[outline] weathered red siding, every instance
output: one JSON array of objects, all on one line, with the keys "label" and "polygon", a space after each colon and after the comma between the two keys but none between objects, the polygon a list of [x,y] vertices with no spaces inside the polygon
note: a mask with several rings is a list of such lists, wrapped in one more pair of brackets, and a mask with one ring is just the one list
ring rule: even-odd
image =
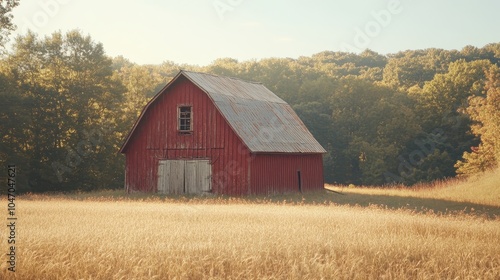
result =
[{"label": "weathered red siding", "polygon": [[[229,126],[226,121],[217,110],[208,96],[196,86],[182,76],[161,96],[145,114],[137,127],[138,131],[130,141],[126,151],[126,185],[129,190],[144,191],[157,191],[157,181],[158,161],[164,159],[210,159],[212,166],[212,186],[213,192],[231,195],[240,195],[248,193],[248,179],[247,175],[249,152]],[[192,105],[193,133],[189,135],[179,134],[177,130],[177,105]]]},{"label": "weathered red siding", "polygon": [[324,185],[323,177],[322,158],[322,154],[292,155],[270,154],[258,154],[251,159],[250,170],[251,194],[281,193],[295,191],[299,191],[298,171],[300,171],[301,183],[301,191],[308,191],[322,189]]},{"label": "weathered red siding", "polygon": [[[228,122],[220,113],[208,95],[186,77],[181,76],[167,87],[147,109],[137,125],[123,152],[126,156],[126,171],[125,184],[128,191],[157,192],[158,161],[166,159],[209,159],[212,166],[212,192],[219,194],[234,195],[280,193],[299,190],[298,170],[301,175],[301,191],[315,190],[323,188],[322,154],[251,154],[249,150],[230,126]],[[188,135],[177,133],[177,109],[179,105],[192,105],[193,133]]]}]

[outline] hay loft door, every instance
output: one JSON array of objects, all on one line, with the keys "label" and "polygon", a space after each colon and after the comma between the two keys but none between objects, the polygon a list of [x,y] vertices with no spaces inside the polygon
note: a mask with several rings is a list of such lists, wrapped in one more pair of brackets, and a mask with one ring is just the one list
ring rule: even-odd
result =
[{"label": "hay loft door", "polygon": [[160,160],[158,168],[158,192],[170,194],[199,194],[209,192],[211,191],[211,166],[209,160]]}]

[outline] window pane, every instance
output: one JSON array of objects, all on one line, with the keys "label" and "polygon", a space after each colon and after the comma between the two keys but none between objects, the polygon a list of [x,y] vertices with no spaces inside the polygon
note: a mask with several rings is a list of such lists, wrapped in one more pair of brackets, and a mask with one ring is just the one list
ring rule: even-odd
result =
[{"label": "window pane", "polygon": [[191,107],[187,106],[182,106],[184,107],[179,107],[179,130],[182,131],[191,131]]}]

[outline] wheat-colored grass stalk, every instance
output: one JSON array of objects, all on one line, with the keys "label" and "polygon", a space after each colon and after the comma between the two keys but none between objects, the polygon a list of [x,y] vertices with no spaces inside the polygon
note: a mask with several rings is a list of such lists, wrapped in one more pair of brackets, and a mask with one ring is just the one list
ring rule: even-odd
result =
[{"label": "wheat-colored grass stalk", "polygon": [[[467,215],[445,216],[415,213],[408,210],[387,210],[380,207],[354,207],[330,205],[309,205],[274,203],[258,203],[241,200],[204,203],[203,200],[186,202],[158,200],[143,201],[103,199],[88,199],[81,201],[63,198],[42,200],[18,200],[18,264],[16,273],[7,272],[5,261],[0,267],[0,279],[500,279],[500,222]],[[0,248],[7,248],[5,241]]]}]

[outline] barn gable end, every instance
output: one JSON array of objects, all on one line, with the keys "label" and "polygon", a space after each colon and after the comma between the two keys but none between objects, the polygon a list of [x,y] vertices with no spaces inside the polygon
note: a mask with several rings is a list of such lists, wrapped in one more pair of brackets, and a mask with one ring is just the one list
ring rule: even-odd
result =
[{"label": "barn gable end", "polygon": [[[325,151],[313,137],[288,104],[275,95],[261,84],[243,81],[238,79],[185,71],[180,71],[145,107],[126,139],[120,151],[126,155],[126,173],[125,186],[127,190],[151,192],[162,191],[170,193],[212,192],[220,194],[237,195],[316,189],[323,188],[322,155]],[[185,106],[189,112],[188,116],[192,124],[192,132],[179,131],[179,108]]]}]

